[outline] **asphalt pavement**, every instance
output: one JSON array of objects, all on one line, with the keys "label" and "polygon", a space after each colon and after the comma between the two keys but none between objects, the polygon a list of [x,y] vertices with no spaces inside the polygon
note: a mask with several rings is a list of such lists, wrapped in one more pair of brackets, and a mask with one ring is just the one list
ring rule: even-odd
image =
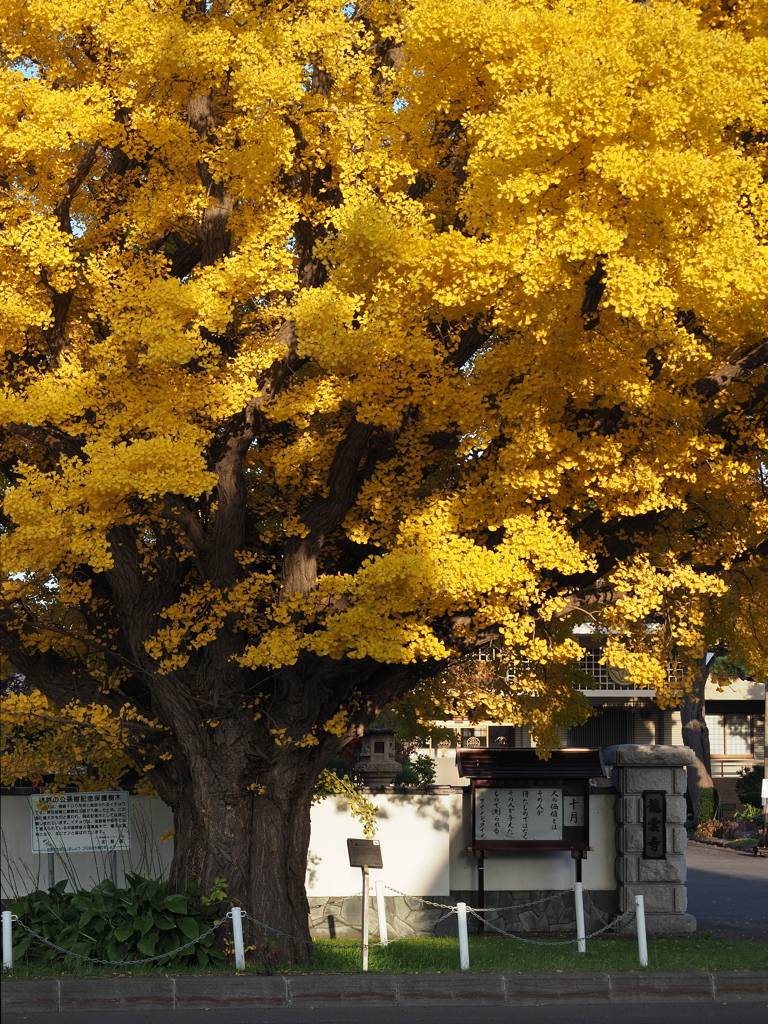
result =
[{"label": "asphalt pavement", "polygon": [[688,911],[696,917],[698,934],[706,933],[725,938],[768,942],[768,857],[759,857],[749,853],[689,842],[686,851],[688,870]]},{"label": "asphalt pavement", "polygon": [[[622,1024],[712,1024],[745,1024],[758,1021],[768,1007],[768,1003],[655,1003],[623,1005],[566,1005],[495,1007],[486,1005],[430,1008],[341,1007],[203,1010],[177,1011],[171,1014],[164,1011],[111,1011],[102,1018],[112,1024],[192,1024],[434,1024],[438,1018],[441,1024],[582,1024],[615,1024],[619,1016]],[[3,1014],[3,1024],[80,1024],[89,1017],[78,1012],[28,1012]]]}]

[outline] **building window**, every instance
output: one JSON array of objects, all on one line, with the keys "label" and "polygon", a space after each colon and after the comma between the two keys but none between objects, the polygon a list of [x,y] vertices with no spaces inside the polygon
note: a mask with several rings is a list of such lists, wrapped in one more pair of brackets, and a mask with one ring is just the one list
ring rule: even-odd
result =
[{"label": "building window", "polygon": [[[585,649],[583,657],[577,662],[578,668],[583,672],[592,676],[600,690],[614,690],[621,691],[638,689],[642,690],[629,681],[624,670],[600,663],[604,656],[604,648]],[[672,682],[680,682],[684,679],[686,671],[683,665],[678,662],[669,662],[667,666],[667,681]],[[589,693],[592,688],[582,685],[578,687],[583,691]]]},{"label": "building window", "polygon": [[758,716],[745,713],[729,713],[722,714],[706,714],[705,719],[709,734],[710,752],[713,757],[763,758],[762,730],[762,721]]},{"label": "building window", "polygon": [[573,727],[568,730],[568,745],[572,747],[605,747],[617,744],[634,742],[633,709],[621,707],[606,707],[598,711],[582,725]]},{"label": "building window", "polygon": [[515,746],[515,727],[511,726],[488,726],[488,745],[492,747],[505,746]]}]

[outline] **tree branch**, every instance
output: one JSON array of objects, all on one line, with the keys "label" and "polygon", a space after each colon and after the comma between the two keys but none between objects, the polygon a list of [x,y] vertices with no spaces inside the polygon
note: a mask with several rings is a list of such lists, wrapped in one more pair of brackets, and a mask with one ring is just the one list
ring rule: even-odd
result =
[{"label": "tree branch", "polygon": [[[214,179],[206,162],[198,161],[197,168],[201,182],[207,191],[208,204],[205,210],[197,233],[200,244],[201,262],[203,266],[210,266],[230,251],[231,235],[227,227],[228,220],[233,208],[232,198],[227,192],[225,184]],[[215,125],[215,119],[213,109],[213,97],[211,93],[194,93],[187,102],[187,118],[189,123],[201,138],[205,136],[209,143],[219,142],[213,132]]]},{"label": "tree branch", "polygon": [[72,233],[70,214],[71,203],[94,165],[104,152],[101,142],[97,140],[87,147],[71,175],[64,184],[64,194],[53,209],[54,214],[59,222],[61,230],[68,234]]},{"label": "tree branch", "polygon": [[283,566],[283,579],[286,590],[293,593],[307,593],[314,587],[317,576],[317,559],[325,538],[337,528],[353,505],[364,477],[360,469],[360,463],[374,429],[373,425],[361,423],[353,418],[338,446],[328,473],[328,496],[313,501],[301,517],[309,532],[305,538],[291,537],[287,543]]},{"label": "tree branch", "polygon": [[709,375],[701,378],[694,383],[694,390],[705,399],[711,399],[736,380],[759,367],[768,365],[768,337],[765,337],[732,362],[725,364]]},{"label": "tree branch", "polygon": [[69,435],[49,424],[45,424],[38,426],[20,423],[7,423],[2,426],[4,430],[37,443],[55,455],[67,457],[84,459],[82,451],[84,440],[80,440]]}]

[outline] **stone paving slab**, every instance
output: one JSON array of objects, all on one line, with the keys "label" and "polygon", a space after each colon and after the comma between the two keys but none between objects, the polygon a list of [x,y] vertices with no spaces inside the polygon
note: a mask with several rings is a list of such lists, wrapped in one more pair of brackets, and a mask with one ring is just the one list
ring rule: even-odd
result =
[{"label": "stone paving slab", "polygon": [[59,979],[59,1010],[74,1009],[86,1011],[107,1011],[121,1009],[133,1010],[156,1009],[175,1009],[175,979],[163,977],[139,977],[134,978],[76,979]]},{"label": "stone paving slab", "polygon": [[768,971],[760,972],[724,972],[712,972],[715,989],[715,1000],[724,1002],[741,1001],[749,1002],[768,1001]]},{"label": "stone paving slab", "polygon": [[47,1012],[59,1010],[59,981],[54,979],[40,979],[36,980],[4,980],[0,991],[3,1012],[20,1011],[30,1011]]},{"label": "stone paving slab", "polygon": [[618,1003],[629,1002],[714,1001],[714,982],[711,974],[707,972],[655,972],[651,974],[631,972],[610,974],[611,1001]]},{"label": "stone paving slab", "polygon": [[598,1004],[721,1002],[765,1003],[768,999],[768,971],[674,972],[629,972],[602,973],[456,974],[353,975],[205,976],[177,978],[135,978],[6,980],[2,987],[2,1012],[64,1011],[169,1010],[287,1007],[382,1006],[398,1007],[455,1006],[508,1006]]},{"label": "stone paving slab", "polygon": [[397,993],[396,976],[379,974],[341,976],[316,974],[318,975],[296,975],[286,976],[289,1006],[301,1006],[337,1004],[353,1002],[357,1005],[397,1005]]},{"label": "stone paving slab", "polygon": [[175,1009],[181,1009],[244,1008],[275,1007],[285,1006],[288,998],[285,976],[259,977],[261,976],[236,975],[232,976],[213,976],[183,977],[172,979],[175,983]]},{"label": "stone paving slab", "polygon": [[606,973],[539,973],[512,975],[504,975],[507,1005],[539,1005],[543,1003],[553,1003],[590,1004],[611,1002],[610,976]]}]

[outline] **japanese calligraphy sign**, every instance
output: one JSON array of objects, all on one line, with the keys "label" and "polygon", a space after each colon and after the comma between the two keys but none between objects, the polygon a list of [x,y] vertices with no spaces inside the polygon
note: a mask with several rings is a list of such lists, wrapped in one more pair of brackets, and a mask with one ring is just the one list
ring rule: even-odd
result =
[{"label": "japanese calligraphy sign", "polygon": [[551,781],[531,779],[493,784],[490,780],[474,787],[474,842],[478,848],[496,845],[532,846],[568,844],[574,840],[586,842],[586,796],[583,785],[566,783],[562,780]]},{"label": "japanese calligraphy sign", "polygon": [[643,859],[666,859],[666,795],[664,791],[647,791],[643,792]]},{"label": "japanese calligraphy sign", "polygon": [[504,746],[494,749],[459,749],[456,756],[459,775],[471,780],[471,822],[472,850],[477,851],[535,849],[589,851],[589,780],[606,776],[599,748],[573,748],[554,750],[546,761],[540,759],[535,749]]},{"label": "japanese calligraphy sign", "polygon": [[107,851],[130,848],[129,809],[129,793],[121,791],[89,793],[84,792],[34,796],[30,798],[32,853]]}]

